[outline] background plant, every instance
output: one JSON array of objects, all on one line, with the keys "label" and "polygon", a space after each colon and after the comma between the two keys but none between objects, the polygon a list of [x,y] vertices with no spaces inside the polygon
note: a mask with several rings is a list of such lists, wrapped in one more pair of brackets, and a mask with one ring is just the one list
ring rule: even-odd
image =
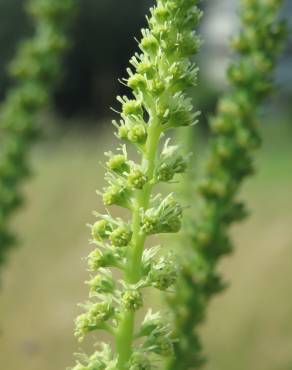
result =
[{"label": "background plant", "polygon": [[4,262],[8,250],[15,242],[13,235],[9,230],[10,217],[23,201],[20,186],[29,173],[29,167],[28,160],[29,150],[39,133],[38,124],[38,116],[40,109],[46,105],[49,99],[51,90],[60,69],[60,56],[68,45],[68,41],[65,32],[68,18],[72,13],[74,6],[74,0],[31,0],[28,4],[28,11],[33,17],[35,21],[35,34],[32,39],[23,42],[20,46],[16,57],[10,68],[10,73],[15,78],[16,84],[8,91],[6,99],[0,110],[0,265]]},{"label": "background plant", "polygon": [[273,72],[282,44],[285,28],[284,22],[278,19],[278,14],[282,4],[281,0],[242,0],[241,30],[238,36],[233,40],[232,45],[238,56],[228,69],[228,77],[232,90],[219,100],[216,116],[211,119],[210,126],[213,134],[207,150],[207,157],[202,176],[198,179],[197,194],[198,206],[195,220],[189,221],[185,238],[180,243],[185,245],[182,257],[182,268],[175,291],[175,296],[170,301],[176,323],[176,335],[180,339],[175,345],[175,355],[169,363],[166,369],[181,370],[200,368],[204,361],[201,351],[201,344],[198,329],[205,317],[206,309],[210,298],[221,291],[226,286],[217,270],[218,260],[232,251],[233,247],[229,235],[230,226],[246,217],[247,213],[244,203],[237,199],[238,192],[244,179],[254,173],[253,156],[260,143],[257,119],[257,112],[263,101],[273,90]]},{"label": "background plant", "polygon": [[[142,321],[137,324],[136,313],[143,306],[144,288],[155,288],[159,290],[169,292],[176,280],[177,270],[175,262],[171,254],[161,253],[161,248],[156,246],[145,249],[145,242],[149,236],[165,233],[178,233],[181,227],[183,209],[173,193],[163,196],[154,189],[160,182],[171,183],[176,174],[185,173],[188,159],[180,155],[178,146],[171,145],[169,139],[165,139],[161,149],[160,142],[168,130],[183,126],[187,127],[195,123],[197,114],[193,112],[191,100],[185,93],[186,89],[196,83],[197,69],[188,57],[197,52],[200,42],[193,29],[198,23],[201,16],[196,0],[158,0],[156,6],[151,9],[151,15],[148,20],[149,29],[142,29],[142,39],[139,45],[142,54],[136,53],[131,60],[132,68],[127,69],[129,77],[123,81],[133,91],[133,99],[125,96],[117,98],[122,106],[120,122],[113,122],[117,130],[117,137],[126,143],[119,146],[116,153],[107,152],[107,171],[105,179],[108,184],[101,194],[105,208],[114,205],[126,209],[130,214],[130,220],[113,217],[108,211],[104,214],[95,213],[98,219],[91,227],[91,243],[94,248],[88,258],[88,265],[92,275],[88,283],[90,288],[89,301],[83,305],[85,312],[76,319],[75,334],[82,340],[87,333],[102,329],[115,337],[115,353],[108,344],[100,344],[98,350],[91,356],[80,355],[74,370],[97,369],[116,369],[125,370],[152,369],[160,357],[169,357],[173,355],[172,327],[166,314],[149,310]],[[129,159],[128,153],[130,145],[136,149],[140,158],[140,163]],[[122,272],[122,280],[115,279],[111,267]]]}]

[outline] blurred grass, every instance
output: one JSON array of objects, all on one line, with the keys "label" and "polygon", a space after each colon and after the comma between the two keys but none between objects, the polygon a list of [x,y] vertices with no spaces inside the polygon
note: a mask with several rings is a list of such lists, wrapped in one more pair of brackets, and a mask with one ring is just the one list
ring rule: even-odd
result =
[{"label": "blurred grass", "polygon": [[[83,283],[87,276],[85,262],[80,260],[90,251],[87,245],[88,233],[85,223],[92,221],[91,211],[99,207],[99,200],[94,190],[102,184],[104,171],[99,165],[103,151],[115,146],[107,132],[87,132],[72,130],[60,135],[53,134],[35,149],[32,156],[36,176],[25,187],[27,205],[18,215],[14,225],[22,239],[21,244],[11,255],[10,262],[5,271],[2,291],[0,297],[0,369],[15,370],[51,370],[64,369],[72,364],[72,352],[76,352],[79,346],[72,335],[73,319],[79,311],[76,304],[87,298],[87,289]],[[287,370],[292,368],[292,226],[292,148],[291,144],[292,126],[267,124],[264,131],[264,146],[258,157],[258,173],[244,188],[243,195],[248,201],[252,214],[248,221],[232,230],[237,246],[236,254],[222,262],[220,268],[232,285],[225,293],[213,301],[210,307],[207,324],[202,328],[205,349],[210,359],[206,370]]]}]

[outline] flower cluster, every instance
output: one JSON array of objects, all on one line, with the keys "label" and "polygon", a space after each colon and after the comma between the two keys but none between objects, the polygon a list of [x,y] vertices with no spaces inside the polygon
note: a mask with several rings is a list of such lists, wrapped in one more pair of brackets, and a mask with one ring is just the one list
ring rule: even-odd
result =
[{"label": "flower cluster", "polygon": [[[161,314],[149,312],[141,324],[136,318],[136,312],[141,309],[144,303],[144,289],[152,287],[173,294],[173,286],[176,282],[178,269],[171,254],[163,254],[160,247],[145,248],[146,239],[149,235],[165,233],[177,233],[181,229],[183,209],[173,193],[167,195],[153,194],[153,189],[158,183],[171,181],[174,177],[186,171],[188,159],[181,156],[177,146],[170,146],[168,138],[160,151],[160,142],[169,129],[196,124],[197,113],[193,113],[193,107],[184,90],[196,83],[197,69],[188,58],[199,49],[200,40],[193,30],[197,25],[202,14],[196,5],[198,0],[157,0],[148,20],[149,28],[142,30],[142,38],[139,46],[141,53],[136,53],[130,62],[132,67],[127,70],[129,76],[122,81],[132,90],[132,97],[123,96],[116,98],[121,105],[120,120],[114,122],[117,138],[122,141],[116,152],[107,152],[105,179],[107,183],[102,192],[98,192],[107,210],[106,214],[96,214],[97,220],[91,227],[91,243],[94,248],[88,258],[89,271],[93,274],[87,283],[90,289],[89,300],[83,307],[85,312],[77,318],[75,335],[82,340],[87,333],[96,330],[104,330],[113,335],[115,342],[115,351],[104,343],[102,350],[89,357],[79,359],[73,370],[91,369],[144,370],[155,369],[154,363],[161,357],[172,357],[175,341],[169,319],[163,319]],[[113,217],[109,210],[112,205],[126,209],[125,215],[130,215],[130,219]],[[139,162],[129,159],[128,150],[131,145],[135,148],[140,158]],[[116,281],[112,269],[119,270],[120,280]]]},{"label": "flower cluster", "polygon": [[5,101],[0,110],[1,131],[0,146],[0,265],[4,261],[8,249],[13,243],[13,238],[8,229],[9,218],[14,210],[20,205],[22,198],[19,187],[22,182],[29,172],[27,155],[30,147],[37,135],[37,115],[41,108],[48,102],[50,90],[60,68],[60,57],[68,43],[65,31],[67,20],[71,15],[74,7],[74,0],[30,0],[28,4],[28,10],[35,22],[35,34],[32,39],[25,41],[21,44],[16,57],[10,68],[10,73],[17,83],[8,93]]},{"label": "flower cluster", "polygon": [[167,365],[167,370],[179,370],[196,369],[201,366],[202,362],[200,338],[197,330],[198,326],[204,318],[207,303],[211,296],[223,289],[224,285],[216,269],[217,263],[220,257],[231,252],[233,248],[228,233],[231,224],[244,218],[247,213],[243,203],[236,201],[238,190],[243,180],[254,172],[253,163],[253,151],[261,144],[257,129],[256,112],[263,100],[270,92],[273,86],[272,81],[272,74],[280,50],[285,32],[285,24],[277,17],[283,1],[275,0],[243,0],[243,8],[241,14],[242,30],[233,42],[233,46],[239,57],[230,67],[228,71],[228,77],[233,90],[220,99],[216,115],[211,120],[211,128],[213,135],[210,142],[204,172],[198,186],[198,195],[199,205],[196,219],[186,241],[185,256],[183,260],[175,296],[170,301],[176,320],[176,328],[177,334],[182,340],[175,345],[176,356]]}]

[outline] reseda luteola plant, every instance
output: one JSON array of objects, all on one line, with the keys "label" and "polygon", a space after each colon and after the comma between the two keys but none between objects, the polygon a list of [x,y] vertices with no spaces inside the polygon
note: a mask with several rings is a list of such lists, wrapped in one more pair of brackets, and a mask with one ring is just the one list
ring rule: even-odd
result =
[{"label": "reseda luteola plant", "polygon": [[195,220],[189,222],[185,239],[181,272],[175,291],[175,295],[170,297],[170,302],[176,322],[176,336],[181,339],[175,344],[175,355],[166,368],[172,370],[199,369],[203,363],[200,338],[198,329],[205,317],[207,306],[210,298],[224,288],[224,283],[217,271],[218,262],[221,257],[231,252],[233,248],[229,235],[230,226],[235,222],[243,220],[247,214],[244,204],[236,199],[241,184],[246,177],[254,174],[253,158],[254,152],[260,145],[257,120],[257,110],[273,88],[272,76],[285,34],[285,25],[278,17],[282,2],[281,0],[243,0],[241,14],[241,31],[231,44],[238,55],[237,60],[232,63],[228,71],[228,77],[232,90],[219,100],[217,114],[211,119],[210,126],[213,134],[209,144],[203,174],[199,180],[197,199],[199,204]]},{"label": "reseda luteola plant", "polygon": [[69,43],[65,33],[68,18],[72,15],[75,0],[30,0],[28,4],[28,11],[35,21],[35,35],[21,44],[16,57],[10,68],[10,72],[16,83],[8,92],[6,99],[0,109],[0,265],[4,262],[8,250],[14,243],[14,239],[9,230],[9,222],[14,210],[22,203],[22,196],[20,186],[29,173],[28,156],[31,145],[35,140],[38,134],[38,114],[41,108],[48,102],[51,89],[60,69],[60,56]]},{"label": "reseda luteola plant", "polygon": [[[143,306],[144,289],[151,287],[168,292],[176,281],[177,270],[171,254],[161,253],[160,247],[145,248],[145,242],[148,236],[164,233],[178,233],[182,222],[182,207],[172,193],[164,196],[154,193],[156,184],[163,182],[171,182],[176,174],[185,173],[188,160],[179,154],[178,146],[172,145],[165,137],[162,149],[159,144],[168,130],[183,126],[189,126],[195,123],[197,114],[193,112],[192,102],[183,91],[196,83],[197,69],[188,58],[199,50],[200,41],[193,30],[200,20],[201,13],[197,6],[198,0],[158,0],[155,7],[151,8],[151,15],[148,21],[149,29],[142,29],[142,37],[139,47],[142,53],[134,56],[131,61],[132,68],[127,69],[129,76],[124,82],[133,91],[133,98],[117,97],[122,106],[120,122],[113,122],[117,130],[117,137],[123,141],[116,153],[108,152],[106,180],[108,184],[101,195],[106,208],[113,205],[122,207],[131,215],[129,220],[113,217],[108,211],[104,214],[96,214],[98,219],[91,227],[93,251],[89,254],[88,265],[92,275],[88,283],[90,291],[89,300],[83,305],[85,312],[76,319],[75,335],[82,340],[87,333],[103,330],[114,336],[115,348],[106,343],[100,344],[98,350],[90,356],[80,355],[74,370],[111,370],[152,370],[161,356],[173,356],[173,343],[172,328],[165,314],[149,310],[141,322],[137,318],[136,312]],[[132,145],[137,151],[141,159],[140,164],[128,158],[127,150]],[[117,281],[113,276],[113,268],[121,271],[122,279]]]}]

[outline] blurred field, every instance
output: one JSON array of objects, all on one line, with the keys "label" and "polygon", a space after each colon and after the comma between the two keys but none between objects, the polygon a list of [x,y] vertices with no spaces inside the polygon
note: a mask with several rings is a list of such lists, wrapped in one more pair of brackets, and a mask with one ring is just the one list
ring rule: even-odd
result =
[{"label": "blurred field", "polygon": [[[91,211],[99,207],[99,200],[94,191],[102,182],[103,170],[99,165],[103,151],[113,144],[108,133],[69,131],[59,136],[52,135],[35,149],[32,156],[35,172],[34,178],[26,185],[27,205],[18,216],[15,225],[22,239],[19,248],[14,251],[4,275],[4,281],[0,299],[0,325],[1,329],[0,346],[0,370],[51,370],[64,369],[72,364],[72,353],[80,347],[72,336],[73,319],[79,311],[76,305],[87,297],[87,289],[82,282],[87,278],[85,262],[80,260],[90,251],[87,245],[88,231],[84,224],[92,220]],[[221,269],[232,284],[225,293],[213,301],[210,309],[208,321],[202,330],[206,351],[210,360],[206,370],[288,370],[292,368],[292,198],[292,128],[284,125],[267,125],[264,131],[265,143],[258,160],[259,173],[244,188],[243,195],[248,201],[252,214],[248,221],[232,230],[238,246],[236,253],[222,263]]]}]

